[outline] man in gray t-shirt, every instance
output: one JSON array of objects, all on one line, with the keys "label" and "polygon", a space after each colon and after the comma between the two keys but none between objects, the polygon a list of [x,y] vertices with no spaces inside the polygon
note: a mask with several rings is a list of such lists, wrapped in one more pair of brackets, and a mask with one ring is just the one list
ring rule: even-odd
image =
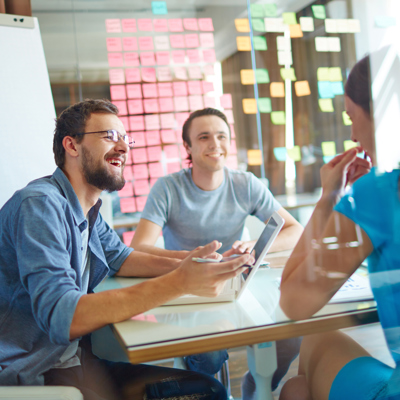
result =
[{"label": "man in gray t-shirt", "polygon": [[[265,185],[251,173],[232,170],[225,167],[230,145],[230,129],[224,114],[214,109],[209,108],[192,113],[184,125],[182,132],[183,142],[193,167],[159,179],[152,188],[131,245],[134,249],[157,255],[182,259],[196,248],[216,239],[222,243],[220,251],[225,256],[250,252],[255,241],[242,242],[241,238],[246,217],[252,214],[265,223],[275,210],[285,219],[285,224],[269,251],[279,251],[293,248],[303,231],[302,226],[278,203]],[[227,357],[226,351],[222,351],[187,357],[186,362],[190,369],[215,374]],[[154,247],[162,229],[166,249]],[[284,371],[273,382],[273,389],[287,370],[293,357],[285,363]],[[297,344],[294,351],[294,358],[298,352]],[[278,341],[278,370],[280,354]]]}]

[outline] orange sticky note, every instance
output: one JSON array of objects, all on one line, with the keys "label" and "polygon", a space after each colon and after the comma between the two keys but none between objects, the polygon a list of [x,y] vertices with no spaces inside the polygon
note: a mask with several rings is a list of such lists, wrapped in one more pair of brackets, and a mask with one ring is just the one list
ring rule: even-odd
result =
[{"label": "orange sticky note", "polygon": [[295,92],[298,97],[307,96],[311,94],[309,83],[308,81],[298,81],[294,83],[295,88]]},{"label": "orange sticky note", "polygon": [[300,23],[295,25],[289,25],[290,33],[290,37],[293,38],[299,38],[303,37],[303,32],[301,29]]},{"label": "orange sticky note", "polygon": [[148,131],[145,133],[145,137],[147,145],[150,146],[161,144],[159,131],[157,130],[153,131]]},{"label": "orange sticky note", "polygon": [[244,99],[242,100],[243,110],[245,114],[256,114],[257,112],[257,104],[256,99],[252,99],[248,98],[249,99]]},{"label": "orange sticky note", "polygon": [[262,154],[261,150],[248,150],[247,153],[248,165],[262,165]]},{"label": "orange sticky note", "polygon": [[272,82],[270,85],[270,93],[271,97],[285,97],[285,93],[284,84],[283,82]]},{"label": "orange sticky note", "polygon": [[166,97],[164,98],[160,98],[159,100],[159,104],[160,112],[170,112],[174,111],[174,105],[172,97]]},{"label": "orange sticky note", "polygon": [[237,38],[236,36],[237,47],[238,51],[251,51],[251,42],[250,37],[246,36],[238,36]]},{"label": "orange sticky note", "polygon": [[241,18],[239,19],[235,19],[235,26],[237,31],[242,33],[246,33],[250,32],[249,20],[246,18]]},{"label": "orange sticky note", "polygon": [[242,69],[244,70],[240,70],[240,74],[241,82],[243,85],[247,85],[254,84],[255,82],[255,74],[253,69]]}]

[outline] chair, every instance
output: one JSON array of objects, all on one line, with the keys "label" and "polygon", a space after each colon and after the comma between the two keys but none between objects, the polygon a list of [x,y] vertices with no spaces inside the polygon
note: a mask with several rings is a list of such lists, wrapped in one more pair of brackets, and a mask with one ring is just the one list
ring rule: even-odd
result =
[{"label": "chair", "polygon": [[75,387],[56,386],[2,386],[0,389],[0,399],[25,400],[35,399],[52,400],[83,400],[83,396],[81,392]]}]

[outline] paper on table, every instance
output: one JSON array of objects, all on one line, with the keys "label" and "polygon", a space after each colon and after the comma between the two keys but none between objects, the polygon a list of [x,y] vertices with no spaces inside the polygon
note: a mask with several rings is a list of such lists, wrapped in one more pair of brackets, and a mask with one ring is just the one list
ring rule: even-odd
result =
[{"label": "paper on table", "polygon": [[138,19],[137,22],[138,29],[139,31],[152,32],[153,30],[152,20],[147,18],[145,19]]},{"label": "paper on table", "polygon": [[216,62],[216,58],[215,51],[214,49],[205,49],[202,51],[203,55],[204,62],[208,63],[212,63]]},{"label": "paper on table", "polygon": [[141,70],[141,71],[142,80],[145,82],[156,82],[156,72],[155,68],[144,68],[144,66]]},{"label": "paper on table", "polygon": [[[196,95],[203,94],[203,90],[202,85],[200,81],[188,81],[188,93],[191,95]],[[185,95],[187,94],[182,94]]]},{"label": "paper on table", "polygon": [[164,176],[163,168],[161,163],[157,162],[149,164],[148,163],[149,173],[151,178],[158,178]]},{"label": "paper on table", "polygon": [[363,276],[356,271],[344,284],[336,293],[331,299],[328,303],[336,303],[356,301],[369,300],[373,300],[373,295],[368,277]]},{"label": "paper on table", "polygon": [[110,69],[109,72],[109,80],[110,84],[124,84],[125,82],[124,70],[122,69]]},{"label": "paper on table", "polygon": [[160,51],[156,52],[156,61],[157,65],[169,65],[170,63],[170,55],[168,51]]},{"label": "paper on table", "polygon": [[322,98],[318,100],[319,106],[322,112],[334,112],[334,110],[333,103],[331,98]]},{"label": "paper on table", "polygon": [[151,4],[152,9],[152,13],[155,15],[163,15],[168,14],[167,6],[166,1],[152,1]]},{"label": "paper on table", "polygon": [[158,145],[161,144],[160,135],[159,131],[157,130],[153,131],[147,131],[145,135],[146,142],[148,146]]},{"label": "paper on table", "polygon": [[158,81],[163,82],[172,80],[172,76],[171,71],[169,67],[158,67],[157,70],[157,75]]},{"label": "paper on table", "polygon": [[148,171],[147,164],[135,164],[137,165],[133,165],[133,175],[135,179],[148,179],[149,175]]},{"label": "paper on table", "polygon": [[198,30],[198,26],[197,19],[195,18],[184,18],[183,21],[183,25],[185,29],[185,30],[189,30],[196,31]]},{"label": "paper on table", "polygon": [[188,68],[189,78],[192,79],[203,79],[202,71],[200,66],[189,66]]},{"label": "paper on table", "polygon": [[167,19],[154,19],[153,21],[154,31],[157,32],[168,32],[168,26]]},{"label": "paper on table", "polygon": [[220,103],[222,108],[227,109],[232,109],[232,95],[230,94],[222,94],[224,95],[220,96]]},{"label": "paper on table", "polygon": [[168,36],[155,36],[154,39],[155,48],[158,50],[168,50],[170,49],[169,40]]},{"label": "paper on table", "polygon": [[163,129],[170,128],[174,128],[175,126],[175,121],[174,114],[172,113],[167,113],[165,114],[160,114],[161,124],[161,128]]},{"label": "paper on table", "polygon": [[174,96],[187,96],[188,94],[187,83],[185,82],[173,82],[173,86]]},{"label": "paper on table", "polygon": [[211,18],[199,18],[198,20],[199,30],[202,31],[214,31],[213,23]]},{"label": "paper on table", "polygon": [[172,32],[183,32],[183,28],[182,19],[180,18],[176,19],[168,19],[169,30]]},{"label": "paper on table", "polygon": [[[213,33],[200,33],[200,39],[201,47],[212,48],[216,47],[215,46]],[[198,43],[197,46],[190,46],[193,47],[198,47]],[[189,47],[188,45],[187,47]]]},{"label": "paper on table", "polygon": [[314,19],[311,17],[300,17],[299,20],[302,32],[312,32],[315,30],[314,25]]},{"label": "paper on table", "polygon": [[326,156],[334,156],[337,154],[336,151],[336,143],[333,141],[328,141],[324,142],[321,142],[321,146],[323,155]]},{"label": "paper on table", "polygon": [[161,98],[159,99],[159,103],[160,111],[163,112],[170,112],[174,111],[174,106],[172,97],[164,97],[166,98]]},{"label": "paper on table", "polygon": [[154,50],[154,46],[153,39],[151,36],[139,36],[138,43],[139,41],[139,47],[141,51],[149,51]]},{"label": "paper on table", "polygon": [[128,106],[129,114],[143,114],[143,104],[141,99],[136,99],[134,100],[128,100]]},{"label": "paper on table", "polygon": [[246,98],[241,100],[243,101],[242,102],[243,110],[245,114],[257,114],[257,104],[256,99]]},{"label": "paper on table", "polygon": [[274,125],[284,125],[286,122],[285,116],[285,112],[283,111],[272,111],[271,114],[271,120]]},{"label": "paper on table", "polygon": [[122,24],[122,31],[125,32],[136,32],[137,30],[136,20],[134,19],[123,19],[121,20]]},{"label": "paper on table", "polygon": [[121,24],[120,19],[106,19],[105,22],[106,28],[106,32],[111,33],[116,33],[121,32]]},{"label": "paper on table", "polygon": [[281,76],[283,80],[287,80],[296,81],[297,79],[296,77],[294,68],[281,68],[280,71]]},{"label": "paper on table", "polygon": [[158,113],[159,111],[158,100],[156,99],[145,99],[143,100],[144,112],[147,113]]},{"label": "paper on table", "polygon": [[188,111],[189,109],[188,98],[185,96],[180,96],[178,97],[174,97],[174,105],[175,111],[179,112],[180,111]]},{"label": "paper on table", "polygon": [[295,92],[298,97],[307,96],[311,94],[310,86],[308,81],[299,81],[295,82]]},{"label": "paper on table", "polygon": [[282,82],[272,82],[270,85],[270,91],[271,97],[285,97],[285,92],[284,83]]},{"label": "paper on table", "polygon": [[193,49],[185,51],[187,56],[188,56],[189,62],[189,63],[193,64],[201,62],[200,61],[200,54],[198,49],[193,50]]},{"label": "paper on table", "polygon": [[143,131],[144,129],[144,120],[143,116],[130,116],[129,119],[130,130],[133,131]]},{"label": "paper on table", "polygon": [[110,90],[111,100],[124,100],[126,99],[126,95],[125,86],[123,85],[110,85]]},{"label": "paper on table", "polygon": [[150,190],[148,181],[147,179],[141,180],[135,179],[134,184],[134,189],[135,195],[144,195],[148,194]]},{"label": "paper on table", "polygon": [[267,69],[259,68],[255,70],[255,78],[256,82],[260,84],[265,83],[269,83],[270,81],[269,74]]},{"label": "paper on table", "polygon": [[184,36],[180,34],[176,34],[174,35],[170,35],[170,42],[171,48],[185,48]]},{"label": "paper on table", "polygon": [[144,163],[148,161],[147,156],[147,154],[145,148],[139,148],[135,149],[135,148],[131,150],[132,160],[133,158],[133,163],[136,164]]},{"label": "paper on table", "polygon": [[122,101],[122,100],[120,101],[113,101],[113,104],[117,107],[119,112],[118,113],[119,117],[121,115],[126,115],[128,114],[127,109],[126,101]]},{"label": "paper on table", "polygon": [[143,93],[143,97],[148,98],[154,98],[158,97],[157,90],[157,85],[155,84],[143,84],[142,87]]},{"label": "paper on table", "polygon": [[295,161],[301,161],[301,153],[300,146],[295,146],[291,148],[287,148],[287,155],[292,159]]},{"label": "paper on table", "polygon": [[183,50],[175,50],[173,51],[172,52],[172,58],[174,63],[177,64],[181,64],[185,63],[185,51]]},{"label": "paper on table", "polygon": [[235,19],[235,26],[237,31],[241,33],[246,33],[250,32],[250,28],[248,19],[246,18],[242,18],[238,19]]},{"label": "paper on table", "polygon": [[293,38],[299,38],[303,37],[303,32],[301,29],[300,23],[295,25],[291,25],[289,26],[290,32],[290,37]]},{"label": "paper on table", "polygon": [[176,138],[175,133],[173,130],[169,129],[167,130],[161,130],[161,134],[162,142],[165,143],[174,143],[176,142]]},{"label": "paper on table", "polygon": [[159,115],[157,114],[153,115],[145,115],[144,117],[146,130],[148,131],[155,130],[159,130],[160,128],[160,126]]},{"label": "paper on table", "polygon": [[263,98],[259,98],[258,101],[258,108],[260,113],[270,113],[272,112],[272,108],[271,99],[267,97]]},{"label": "paper on table", "polygon": [[148,158],[149,161],[160,161],[161,159],[161,152],[162,154],[161,146],[156,146],[152,147],[149,147],[147,148]]},{"label": "paper on table", "polygon": [[236,37],[237,47],[238,51],[251,51],[251,41],[249,36],[238,36]]},{"label": "paper on table", "polygon": [[140,55],[140,59],[141,65],[146,66],[152,66],[156,64],[154,52],[141,52]]},{"label": "paper on table", "polygon": [[122,67],[123,65],[123,60],[122,53],[108,53],[108,63],[110,67]]},{"label": "paper on table", "polygon": [[162,97],[172,97],[173,95],[172,87],[172,83],[168,83],[159,83],[157,84],[159,96]]},{"label": "paper on table", "polygon": [[199,37],[200,36],[196,33],[191,33],[193,34],[187,34],[185,35],[185,39],[186,47],[189,48],[196,48],[200,46]]},{"label": "paper on table", "polygon": [[122,51],[122,47],[121,38],[115,37],[109,37],[111,38],[106,38],[106,43],[107,51],[110,52],[120,52]]},{"label": "paper on table", "polygon": [[122,40],[123,50],[126,51],[137,51],[138,49],[138,45],[137,38],[135,37],[123,37]]}]

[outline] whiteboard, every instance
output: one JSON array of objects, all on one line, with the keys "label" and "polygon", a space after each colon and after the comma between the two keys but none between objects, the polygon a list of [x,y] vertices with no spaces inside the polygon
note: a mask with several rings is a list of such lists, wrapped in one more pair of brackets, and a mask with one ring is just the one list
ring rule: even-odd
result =
[{"label": "whiteboard", "polygon": [[0,174],[0,209],[15,191],[23,187],[32,180],[53,173],[56,167],[53,156],[52,143],[56,116],[40,32],[37,18],[15,16],[15,15],[0,14],[0,137],[1,141]]}]

